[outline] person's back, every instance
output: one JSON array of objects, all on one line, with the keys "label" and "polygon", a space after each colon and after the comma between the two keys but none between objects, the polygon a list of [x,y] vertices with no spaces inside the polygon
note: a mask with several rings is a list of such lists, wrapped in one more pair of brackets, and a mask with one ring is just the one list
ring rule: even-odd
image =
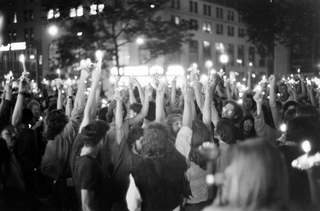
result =
[{"label": "person's back", "polygon": [[133,161],[137,164],[133,170],[132,174],[139,190],[141,195],[142,201],[142,206],[141,204],[142,211],[170,211],[174,209],[179,206],[182,202],[184,197],[188,196],[188,183],[184,175],[185,171],[187,170],[187,166],[184,157],[174,149],[169,153],[161,157],[143,159],[137,158],[138,161]]}]

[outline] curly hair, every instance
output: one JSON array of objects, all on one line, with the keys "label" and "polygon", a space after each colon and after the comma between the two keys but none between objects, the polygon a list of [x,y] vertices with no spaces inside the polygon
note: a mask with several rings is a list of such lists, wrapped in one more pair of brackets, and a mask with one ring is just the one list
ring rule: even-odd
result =
[{"label": "curly hair", "polygon": [[164,125],[158,123],[154,123],[149,125],[149,127],[145,129],[144,134],[144,138],[142,142],[141,156],[146,157],[160,157],[165,155],[170,152],[174,149],[174,145],[169,141],[169,135],[167,129]]},{"label": "curly hair", "polygon": [[62,132],[65,126],[68,122],[68,119],[63,110],[55,110],[50,112],[49,112],[45,120],[45,123],[47,127],[46,130],[46,136],[47,140],[53,140],[58,134]]}]

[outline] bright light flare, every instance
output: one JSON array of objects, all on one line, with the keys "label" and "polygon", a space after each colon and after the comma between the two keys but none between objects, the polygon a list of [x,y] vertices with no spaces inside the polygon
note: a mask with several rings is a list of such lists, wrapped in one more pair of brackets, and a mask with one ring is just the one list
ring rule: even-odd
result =
[{"label": "bright light flare", "polygon": [[229,61],[229,56],[226,54],[222,54],[221,56],[220,54],[219,61],[223,64],[227,64]]},{"label": "bright light flare", "polygon": [[205,63],[205,67],[208,69],[209,69],[213,67],[213,62],[211,60],[207,60]]},{"label": "bright light flare", "polygon": [[57,35],[59,31],[58,27],[56,25],[52,25],[48,27],[48,31],[49,35],[53,37]]},{"label": "bright light flare", "polygon": [[282,133],[285,133],[287,130],[287,125],[284,123],[283,122],[280,126],[280,128],[279,128]]},{"label": "bright light flare", "polygon": [[22,53],[19,57],[19,61],[22,63],[25,63],[25,57]]},{"label": "bright light flare", "polygon": [[103,54],[104,56],[103,51],[99,50],[98,49],[95,53],[95,55],[98,61],[101,62],[103,58]]},{"label": "bright light flare", "polygon": [[142,37],[138,37],[136,40],[136,44],[141,45],[142,45],[146,42],[145,41]]},{"label": "bright light flare", "polygon": [[310,152],[311,150],[311,145],[310,141],[306,140],[302,142],[301,147],[302,149],[306,154]]}]

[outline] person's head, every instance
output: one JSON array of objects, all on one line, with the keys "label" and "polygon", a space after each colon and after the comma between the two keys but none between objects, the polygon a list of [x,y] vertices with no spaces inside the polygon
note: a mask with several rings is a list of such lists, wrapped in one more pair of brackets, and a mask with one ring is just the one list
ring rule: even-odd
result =
[{"label": "person's head", "polygon": [[253,95],[249,93],[245,93],[247,94],[244,94],[243,99],[243,109],[247,111],[253,111],[255,108],[256,104],[253,98]]},{"label": "person's head", "polygon": [[141,147],[140,154],[144,157],[156,157],[163,156],[166,154],[171,152],[174,146],[173,145],[169,140],[169,135],[167,129],[164,125],[156,123],[151,123],[144,131],[144,135],[143,139],[141,143]]},{"label": "person's head", "polygon": [[227,101],[227,102],[223,108],[222,111],[222,118],[224,118],[232,120],[235,124],[240,123],[241,120],[243,115],[242,109],[236,102],[232,101]]},{"label": "person's head", "polygon": [[142,148],[142,144],[144,131],[145,130],[140,127],[135,127],[130,129],[128,137],[128,141],[127,141],[130,147],[134,153],[138,153],[140,152]]},{"label": "person's head", "polygon": [[[320,146],[319,142],[320,138],[320,130],[318,121],[315,121],[313,118],[300,116],[302,117],[297,117],[289,121],[287,125],[286,140],[294,142],[298,145],[300,145],[303,141],[307,140],[311,142],[312,148],[312,152],[315,152],[320,150]],[[301,153],[303,153],[302,150]]]},{"label": "person's head", "polygon": [[108,107],[104,107],[100,109],[98,113],[98,119],[100,120],[107,121]]},{"label": "person's head", "polygon": [[226,143],[227,144],[235,144],[236,142],[236,132],[237,134],[236,128],[233,123],[230,119],[220,119],[217,125],[216,129],[216,133],[215,133],[219,140],[220,140]]},{"label": "person's head", "polygon": [[284,100],[288,99],[289,95],[287,85],[285,83],[281,83],[278,88],[281,98]]},{"label": "person's head", "polygon": [[180,114],[169,114],[167,118],[167,124],[169,127],[169,129],[171,133],[172,134],[176,136],[180,129],[182,125],[182,115]]},{"label": "person's head", "polygon": [[14,137],[15,132],[13,127],[12,126],[8,126],[4,128],[1,132],[1,137],[6,143],[9,148],[13,147],[15,143],[14,142],[13,135]]},{"label": "person's head", "polygon": [[141,112],[142,106],[140,103],[134,103],[130,105],[130,110],[132,110],[134,114],[135,115],[139,114]]},{"label": "person's head", "polygon": [[288,101],[283,107],[283,119],[285,122],[289,121],[294,118],[296,117],[297,113],[298,103],[297,103],[294,101]]},{"label": "person's head", "polygon": [[254,126],[254,118],[251,116],[248,116],[244,117],[244,118],[242,122],[241,127],[243,133],[246,138],[251,138],[256,136],[256,132]]},{"label": "person's head", "polygon": [[53,140],[56,136],[62,132],[65,126],[68,122],[68,119],[63,110],[55,110],[50,112],[49,112],[46,117],[44,123],[44,133],[47,140]]},{"label": "person's head", "polygon": [[28,105],[28,107],[31,111],[33,115],[34,118],[39,119],[41,114],[41,110],[40,103],[38,101],[34,100],[32,100]]},{"label": "person's head", "polygon": [[93,148],[97,146],[105,136],[106,132],[109,130],[109,126],[108,125],[105,121],[99,120],[95,120],[93,121],[82,129],[80,134],[80,138],[83,140],[84,146]]},{"label": "person's head", "polygon": [[265,141],[260,139],[252,139],[241,143],[233,148],[233,156],[230,164],[225,171],[225,177],[222,188],[222,199],[228,206],[236,208],[245,208],[245,210],[255,210],[274,207],[277,208],[282,208],[286,207],[288,200],[288,178],[287,171],[283,157],[279,150],[273,145],[269,141]]}]

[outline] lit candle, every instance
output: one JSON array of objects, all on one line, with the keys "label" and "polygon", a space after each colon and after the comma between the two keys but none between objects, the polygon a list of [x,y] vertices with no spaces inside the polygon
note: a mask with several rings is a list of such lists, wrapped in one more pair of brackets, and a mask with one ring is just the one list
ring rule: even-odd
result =
[{"label": "lit candle", "polygon": [[57,73],[59,78],[61,77],[61,70],[59,69],[57,69],[56,72]]}]

